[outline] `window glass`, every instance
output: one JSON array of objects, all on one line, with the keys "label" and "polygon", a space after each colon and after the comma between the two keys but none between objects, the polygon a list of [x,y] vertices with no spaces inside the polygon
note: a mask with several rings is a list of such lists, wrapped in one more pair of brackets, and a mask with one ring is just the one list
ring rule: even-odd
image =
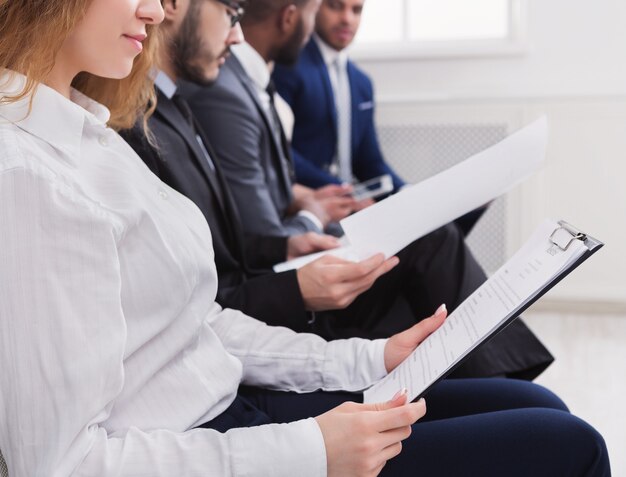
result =
[{"label": "window glass", "polygon": [[410,41],[418,43],[436,41],[492,39],[503,39],[509,37],[511,21],[511,0],[365,0],[362,23],[357,40],[360,44],[373,43],[384,43]]},{"label": "window glass", "polygon": [[361,43],[382,42],[396,42],[403,41],[406,37],[404,34],[404,20],[405,0],[366,0],[364,6],[362,20],[358,35],[356,40]]},{"label": "window glass", "polygon": [[409,34],[409,40],[416,41],[458,40],[471,39],[498,39],[507,38],[509,31],[509,2],[504,0],[411,0],[408,2]]}]

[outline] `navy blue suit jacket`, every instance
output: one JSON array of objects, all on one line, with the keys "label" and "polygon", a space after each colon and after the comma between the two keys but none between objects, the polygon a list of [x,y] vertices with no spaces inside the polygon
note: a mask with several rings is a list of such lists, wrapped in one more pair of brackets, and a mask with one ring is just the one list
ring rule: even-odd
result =
[{"label": "navy blue suit jacket", "polygon": [[[296,176],[299,183],[315,188],[331,183],[340,183],[337,178],[328,173],[328,169],[335,155],[337,144],[337,122],[334,98],[329,75],[321,53],[315,41],[311,39],[302,52],[297,64],[292,68],[276,65],[273,76],[279,94],[290,104],[295,116],[295,122],[292,143]],[[347,66],[351,92],[352,106],[352,165],[353,173],[358,180],[363,181],[384,174],[391,174],[396,191],[404,183],[385,162],[380,149],[374,124],[374,103],[372,83],[366,74],[349,61]]]}]

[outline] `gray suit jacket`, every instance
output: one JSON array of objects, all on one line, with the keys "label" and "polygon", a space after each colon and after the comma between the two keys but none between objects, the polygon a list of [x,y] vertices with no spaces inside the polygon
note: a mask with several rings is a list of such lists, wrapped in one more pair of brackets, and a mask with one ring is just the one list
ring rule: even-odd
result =
[{"label": "gray suit jacket", "polygon": [[290,235],[311,231],[319,231],[315,224],[306,217],[288,214],[288,209],[293,199],[290,156],[279,139],[272,133],[271,122],[256,93],[256,86],[235,57],[231,56],[222,67],[217,82],[205,88],[188,82],[181,84],[180,92],[187,100],[203,131],[216,152],[240,213],[244,232],[265,235]]}]

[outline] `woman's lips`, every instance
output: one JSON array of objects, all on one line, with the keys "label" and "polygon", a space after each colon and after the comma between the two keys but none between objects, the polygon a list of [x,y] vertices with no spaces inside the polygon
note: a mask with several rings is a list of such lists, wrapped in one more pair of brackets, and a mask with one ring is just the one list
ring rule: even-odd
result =
[{"label": "woman's lips", "polygon": [[126,35],[125,33],[124,37],[130,41],[137,51],[141,52],[143,48],[142,41],[145,40],[146,36],[145,34],[131,35]]}]

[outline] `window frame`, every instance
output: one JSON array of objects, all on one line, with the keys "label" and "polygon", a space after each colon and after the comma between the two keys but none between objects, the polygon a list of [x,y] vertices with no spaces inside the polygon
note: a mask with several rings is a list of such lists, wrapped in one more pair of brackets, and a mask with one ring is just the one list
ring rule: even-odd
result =
[{"label": "window frame", "polygon": [[[509,28],[509,36],[503,39],[467,40],[449,40],[415,41],[405,40],[398,42],[385,42],[365,44],[356,43],[350,47],[350,56],[356,60],[378,60],[439,59],[487,57],[503,57],[522,56],[528,52],[528,0],[509,0],[510,5]],[[404,9],[406,10],[408,0],[404,0]],[[404,28],[405,36],[408,29],[406,23]]]}]

